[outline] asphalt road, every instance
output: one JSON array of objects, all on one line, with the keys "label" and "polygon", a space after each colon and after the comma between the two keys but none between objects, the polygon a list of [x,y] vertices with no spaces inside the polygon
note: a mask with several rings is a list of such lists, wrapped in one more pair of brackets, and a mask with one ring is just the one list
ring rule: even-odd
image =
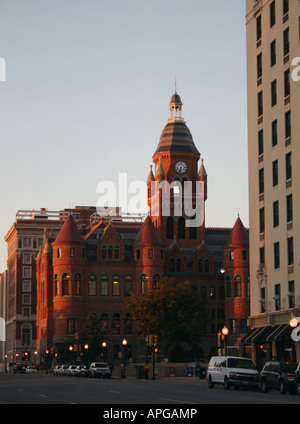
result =
[{"label": "asphalt road", "polygon": [[0,374],[0,404],[73,404],[118,405],[162,405],[187,406],[209,404],[256,404],[283,405],[300,404],[300,396],[287,394],[283,395],[274,390],[266,394],[243,389],[236,391],[232,389],[225,391],[222,386],[217,386],[213,389],[208,388],[207,381],[196,378],[170,378],[151,380],[121,379],[114,378],[110,379],[87,379],[75,377],[55,377],[50,374],[37,374],[33,375],[23,374]]}]

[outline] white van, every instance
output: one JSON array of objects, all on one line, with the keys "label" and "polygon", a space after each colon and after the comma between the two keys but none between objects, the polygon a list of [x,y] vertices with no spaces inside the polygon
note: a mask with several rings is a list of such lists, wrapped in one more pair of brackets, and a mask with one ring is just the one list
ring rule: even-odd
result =
[{"label": "white van", "polygon": [[227,356],[215,356],[210,359],[207,372],[208,384],[208,388],[213,388],[215,384],[223,384],[225,389],[228,390],[232,385],[237,391],[241,386],[250,387],[257,391],[259,384],[259,373],[256,369],[251,359],[241,357]]}]

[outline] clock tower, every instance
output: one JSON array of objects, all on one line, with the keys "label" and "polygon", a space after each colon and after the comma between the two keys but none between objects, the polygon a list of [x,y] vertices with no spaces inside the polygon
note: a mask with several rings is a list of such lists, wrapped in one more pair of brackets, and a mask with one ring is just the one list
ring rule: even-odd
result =
[{"label": "clock tower", "polygon": [[[205,234],[204,213],[204,202],[207,196],[207,177],[202,160],[200,169],[198,169],[198,163],[200,158],[200,154],[195,145],[191,134],[182,115],[182,108],[183,104],[180,97],[176,91],[173,95],[169,104],[170,112],[169,118],[163,130],[156,150],[152,158],[154,163],[154,174],[151,167],[147,182],[148,190],[148,204],[150,207],[150,215],[153,222],[159,232],[161,239],[167,244],[173,243],[174,236],[181,246],[195,246],[204,239]],[[196,195],[202,189],[203,200],[202,215],[201,224],[196,225],[188,224],[196,216],[191,213],[187,214],[185,207],[185,193],[186,187],[185,182],[190,182],[191,189],[188,198],[193,209],[195,210],[196,204]],[[163,197],[163,193],[167,189],[163,185],[163,181],[167,182],[170,189],[170,204],[166,205]],[[170,206],[170,213],[163,213],[164,206]],[[182,209],[180,204],[179,197],[182,202]],[[198,184],[202,181],[203,185]]]}]

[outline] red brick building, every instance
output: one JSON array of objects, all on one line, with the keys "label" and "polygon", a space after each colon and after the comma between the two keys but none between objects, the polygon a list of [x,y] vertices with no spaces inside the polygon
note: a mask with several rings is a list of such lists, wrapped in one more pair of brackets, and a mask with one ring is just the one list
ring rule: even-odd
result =
[{"label": "red brick building", "polygon": [[[128,352],[134,361],[139,361],[145,350],[135,332],[134,326],[129,319],[129,313],[123,301],[132,292],[141,296],[148,293],[153,287],[158,285],[164,275],[173,276],[178,280],[189,281],[193,290],[199,290],[203,299],[207,301],[210,317],[202,345],[203,354],[208,357],[215,350],[216,333],[225,325],[230,329],[228,345],[235,344],[240,336],[247,331],[247,318],[249,314],[249,266],[248,235],[239,217],[233,229],[223,228],[206,228],[204,218],[198,227],[189,227],[186,220],[192,217],[177,210],[176,196],[183,195],[184,181],[191,181],[192,187],[189,197],[191,204],[195,205],[199,181],[203,183],[203,218],[205,214],[205,202],[207,198],[207,175],[202,159],[199,167],[200,154],[195,145],[191,134],[182,116],[182,102],[176,91],[170,102],[170,116],[161,136],[153,158],[155,172],[151,167],[147,182],[150,213],[143,222],[131,221],[121,217],[112,218],[98,217],[85,231],[81,231],[70,213],[57,236],[47,234],[36,259],[37,281],[37,348],[41,354],[58,342],[65,340],[73,340],[75,333],[80,332],[88,314],[93,311],[101,319],[102,327],[106,331],[107,355],[109,360],[117,359],[124,336],[128,341]],[[173,184],[169,200],[170,212],[166,217],[163,213],[163,187],[157,185],[163,181]],[[151,190],[154,182],[157,188]]]}]

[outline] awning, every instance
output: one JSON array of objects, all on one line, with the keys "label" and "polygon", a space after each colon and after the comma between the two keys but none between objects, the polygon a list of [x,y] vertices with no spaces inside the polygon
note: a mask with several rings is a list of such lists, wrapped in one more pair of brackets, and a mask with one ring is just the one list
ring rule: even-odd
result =
[{"label": "awning", "polygon": [[270,342],[275,341],[276,336],[286,327],[286,324],[278,324],[280,325],[275,325],[272,329],[272,330],[267,337],[267,341]]},{"label": "awning", "polygon": [[255,334],[252,338],[252,343],[262,343],[267,342],[267,337],[270,333],[272,331],[272,327],[270,326],[266,326],[259,329],[261,330]]},{"label": "awning", "polygon": [[284,341],[291,340],[291,334],[293,330],[293,328],[288,324],[287,324],[281,329],[280,333],[279,331],[275,337],[275,341]]},{"label": "awning", "polygon": [[251,340],[253,336],[261,330],[261,327],[258,327],[251,329],[249,333],[243,338],[242,338],[241,342],[244,343],[251,343]]}]

